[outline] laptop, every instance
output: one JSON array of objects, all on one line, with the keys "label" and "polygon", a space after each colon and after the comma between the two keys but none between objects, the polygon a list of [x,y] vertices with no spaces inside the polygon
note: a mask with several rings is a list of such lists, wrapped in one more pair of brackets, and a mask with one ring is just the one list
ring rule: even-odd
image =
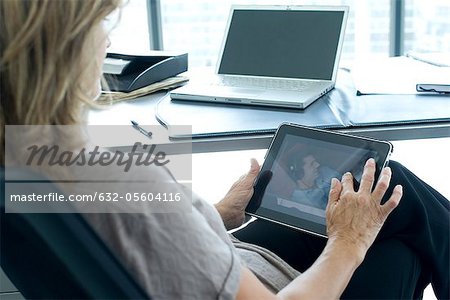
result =
[{"label": "laptop", "polygon": [[209,83],[190,83],[180,88],[173,90],[170,94],[172,100],[181,100],[268,106],[303,109],[334,88],[348,13],[348,6],[232,6],[223,43],[221,49],[215,77]]}]

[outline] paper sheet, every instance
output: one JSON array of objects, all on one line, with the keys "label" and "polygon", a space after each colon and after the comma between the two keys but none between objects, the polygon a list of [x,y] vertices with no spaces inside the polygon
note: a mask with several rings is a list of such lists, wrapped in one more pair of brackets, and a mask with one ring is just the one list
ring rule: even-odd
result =
[{"label": "paper sheet", "polygon": [[444,84],[450,84],[450,67],[439,67],[412,59],[405,57],[391,57],[393,58],[373,59],[356,63],[351,72],[354,84],[359,93],[364,94],[416,94],[416,84],[421,83]]},{"label": "paper sheet", "polygon": [[116,103],[122,101],[134,99],[139,97],[153,93],[160,90],[169,89],[177,87],[181,85],[189,80],[189,78],[184,76],[174,76],[166,79],[127,93],[125,92],[104,92],[101,96],[96,102],[100,104],[111,104]]}]

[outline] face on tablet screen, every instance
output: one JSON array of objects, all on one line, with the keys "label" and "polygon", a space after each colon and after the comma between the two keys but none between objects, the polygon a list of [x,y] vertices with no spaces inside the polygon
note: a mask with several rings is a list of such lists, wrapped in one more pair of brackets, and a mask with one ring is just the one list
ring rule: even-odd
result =
[{"label": "face on tablet screen", "polygon": [[255,187],[255,193],[247,211],[261,217],[310,231],[316,231],[320,234],[325,233],[325,211],[327,204],[331,181],[333,177],[340,179],[345,172],[351,172],[355,178],[355,185],[360,181],[364,165],[367,159],[372,157],[377,161],[384,160],[380,156],[379,152],[366,145],[364,141],[336,143],[332,140],[325,140],[285,133],[282,138],[274,142],[263,165],[259,179]]}]

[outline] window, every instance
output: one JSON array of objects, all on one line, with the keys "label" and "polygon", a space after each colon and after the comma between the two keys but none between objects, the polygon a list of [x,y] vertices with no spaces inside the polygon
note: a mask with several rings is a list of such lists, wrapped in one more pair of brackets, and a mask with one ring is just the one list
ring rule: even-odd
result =
[{"label": "window", "polygon": [[410,51],[427,52],[445,52],[450,53],[450,1],[446,0],[430,0],[426,1],[418,0],[405,0],[405,22],[404,45],[405,54]]},{"label": "window", "polygon": [[[361,58],[392,55],[395,53],[404,54],[410,51],[429,52],[450,52],[450,1],[445,0],[310,0],[289,0],[281,2],[287,5],[348,5],[350,9],[341,59],[341,65]],[[281,1],[271,0],[198,0],[194,1],[178,0],[129,0],[128,4],[123,11],[120,24],[111,34],[112,45],[109,52],[144,52],[150,49],[149,32],[149,22],[158,24],[152,28],[161,35],[162,49],[189,52],[189,63],[190,67],[215,66],[222,41],[225,28],[231,4],[251,4],[280,5]],[[394,44],[391,37],[395,29],[392,24],[402,24],[401,28],[397,28],[401,33]],[[148,6],[158,11],[158,20],[148,16]],[[397,13],[391,10],[394,4],[401,5],[402,13]],[[398,51],[393,52],[392,46]]]},{"label": "window", "polygon": [[[260,0],[256,1],[246,0],[224,0],[220,1],[208,0],[187,1],[179,0],[161,0],[161,12],[163,43],[164,49],[183,51],[189,52],[190,66],[214,66],[217,60],[231,4],[255,4],[280,5],[278,1]],[[387,56],[389,52],[389,35],[390,25],[389,21],[390,11],[390,0],[369,0],[365,1],[357,0],[313,0],[309,1],[287,1],[282,4],[297,5],[348,5],[350,9],[341,59],[350,61],[357,57],[370,55]]]},{"label": "window", "polygon": [[110,21],[114,27],[110,34],[111,45],[107,52],[130,53],[141,53],[149,50],[150,49],[148,25],[147,6],[147,0],[129,0],[126,6],[121,10],[120,21],[117,25],[117,13],[110,17]]}]

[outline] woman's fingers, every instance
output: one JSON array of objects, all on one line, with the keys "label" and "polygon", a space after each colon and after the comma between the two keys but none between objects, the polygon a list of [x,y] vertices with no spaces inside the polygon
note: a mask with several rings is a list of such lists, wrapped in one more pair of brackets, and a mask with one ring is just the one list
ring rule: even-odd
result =
[{"label": "woman's fingers", "polygon": [[365,252],[374,241],[389,214],[397,207],[402,196],[402,186],[395,187],[388,201],[384,204],[380,205],[381,200],[387,191],[391,178],[391,172],[390,168],[384,168],[377,183],[372,191],[375,175],[375,163],[373,159],[369,159],[364,167],[361,183],[358,191],[354,191],[353,176],[349,173],[344,174],[341,181],[333,179],[326,213],[327,223],[327,233],[329,237],[344,237],[348,240],[358,244]]},{"label": "woman's fingers", "polygon": [[374,181],[375,167],[375,162],[373,158],[369,158],[371,159],[368,159],[364,167],[364,171],[363,172],[359,189],[360,192],[370,193],[371,192]]},{"label": "woman's fingers", "polygon": [[378,181],[372,194],[373,198],[379,203],[388,189],[392,173],[390,168],[388,167],[387,167],[383,169],[381,173]]},{"label": "woman's fingers", "polygon": [[331,186],[328,199],[328,205],[330,205],[338,201],[340,197],[342,187],[340,182],[338,179],[334,178],[332,178],[331,182]]},{"label": "woman's fingers", "polygon": [[353,177],[351,173],[350,172],[346,172],[342,177],[341,184],[342,182],[342,191],[343,193],[348,192],[354,192],[353,179]]},{"label": "woman's fingers", "polygon": [[403,189],[401,185],[397,185],[394,189],[391,196],[387,202],[381,206],[381,209],[384,215],[385,220],[391,212],[397,207],[400,201],[403,194]]},{"label": "woman's fingers", "polygon": [[251,164],[249,173],[254,174],[258,174],[260,170],[260,166],[258,162],[255,158],[251,158],[251,162],[250,162]]},{"label": "woman's fingers", "polygon": [[250,169],[246,175],[245,176],[249,181],[252,186],[254,182],[260,171],[260,166],[256,159],[252,158],[251,161]]},{"label": "woman's fingers", "polygon": [[252,158],[250,163],[251,163],[249,171],[245,174],[240,177],[233,185],[232,187],[243,186],[246,188],[253,188],[253,185],[258,175],[260,170],[260,166],[256,159]]}]

